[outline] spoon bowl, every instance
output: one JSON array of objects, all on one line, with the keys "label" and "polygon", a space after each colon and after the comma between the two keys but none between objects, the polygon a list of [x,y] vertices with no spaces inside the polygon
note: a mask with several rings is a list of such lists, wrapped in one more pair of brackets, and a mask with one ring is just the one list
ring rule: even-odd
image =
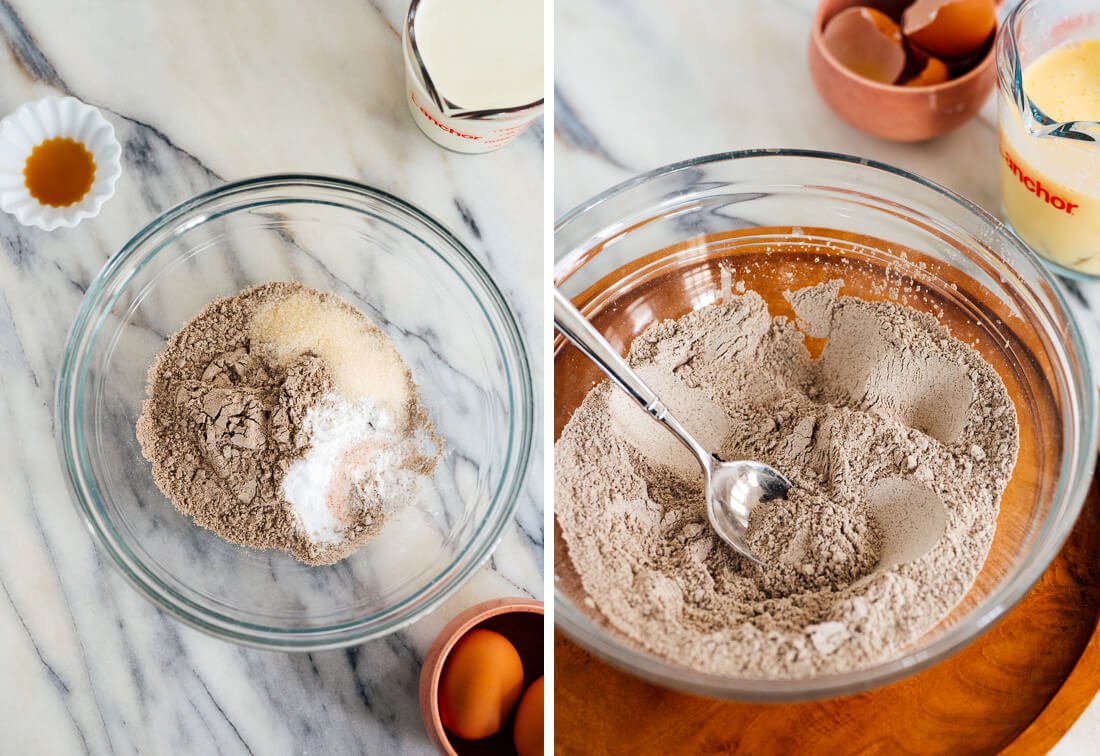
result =
[{"label": "spoon bowl", "polygon": [[740,554],[762,567],[766,564],[748,548],[746,538],[750,517],[754,506],[778,498],[785,498],[792,484],[787,478],[768,465],[751,461],[724,462],[712,454],[706,466],[707,515],[712,528],[729,545]]}]

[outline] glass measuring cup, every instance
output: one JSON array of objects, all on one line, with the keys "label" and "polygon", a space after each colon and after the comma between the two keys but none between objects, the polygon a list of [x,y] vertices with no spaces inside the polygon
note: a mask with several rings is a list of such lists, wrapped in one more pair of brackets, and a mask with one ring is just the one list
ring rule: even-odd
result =
[{"label": "glass measuring cup", "polygon": [[418,15],[427,0],[412,0],[405,22],[403,33],[403,50],[406,85],[406,104],[416,124],[426,136],[445,148],[462,153],[486,153],[500,148],[522,134],[543,111],[544,101],[541,97],[533,102],[516,103],[490,109],[476,109],[465,107],[446,98],[437,88],[430,70],[426,67],[416,32]]},{"label": "glass measuring cup", "polygon": [[1007,17],[996,40],[996,64],[998,77],[1002,204],[1006,218],[1016,232],[1060,273],[1074,277],[1100,277],[1100,123],[1086,120],[1059,121],[1040,110],[1027,91],[1025,70],[1044,54],[1060,46],[1100,39],[1100,7],[1095,0],[1023,0]]}]

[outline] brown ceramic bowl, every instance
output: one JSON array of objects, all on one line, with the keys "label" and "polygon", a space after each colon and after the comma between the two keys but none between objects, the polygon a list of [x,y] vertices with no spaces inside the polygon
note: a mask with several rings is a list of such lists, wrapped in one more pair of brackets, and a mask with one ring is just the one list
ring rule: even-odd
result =
[{"label": "brown ceramic bowl", "polygon": [[823,28],[836,13],[853,6],[869,4],[896,19],[913,0],[823,0],[818,7],[813,23],[809,47],[809,67],[814,82],[823,99],[836,114],[856,128],[877,137],[900,142],[922,141],[944,134],[962,125],[977,113],[991,92],[996,79],[992,36],[980,61],[966,73],[941,84],[919,87],[882,84],[862,77],[842,66],[823,44]]},{"label": "brown ceramic bowl", "polygon": [[503,635],[516,647],[523,665],[525,687],[544,674],[544,606],[542,602],[524,598],[502,598],[490,600],[474,606],[460,613],[443,628],[426,655],[420,675],[419,696],[421,714],[429,737],[440,752],[449,756],[482,756],[516,753],[512,741],[512,725],[511,718],[497,735],[478,741],[467,741],[456,737],[446,731],[440,718],[438,696],[440,677],[449,653],[460,638],[475,628],[490,629]]}]

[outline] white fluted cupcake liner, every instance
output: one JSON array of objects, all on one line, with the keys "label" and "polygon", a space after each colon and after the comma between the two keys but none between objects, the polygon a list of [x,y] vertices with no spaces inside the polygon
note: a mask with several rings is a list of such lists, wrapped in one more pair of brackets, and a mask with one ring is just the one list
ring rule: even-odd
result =
[{"label": "white fluted cupcake liner", "polygon": [[[50,231],[61,226],[70,227],[98,214],[102,206],[114,193],[116,184],[121,172],[121,148],[112,126],[97,109],[70,97],[48,97],[24,105],[0,122],[0,209],[15,216],[20,223]],[[41,204],[27,189],[23,172],[28,157],[36,146],[46,140],[59,137],[81,142],[94,158],[95,172],[92,186],[82,199],[69,206],[57,207]]]}]

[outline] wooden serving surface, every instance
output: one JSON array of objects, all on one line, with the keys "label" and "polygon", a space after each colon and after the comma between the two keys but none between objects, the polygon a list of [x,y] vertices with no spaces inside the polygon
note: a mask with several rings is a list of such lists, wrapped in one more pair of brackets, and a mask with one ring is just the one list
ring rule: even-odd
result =
[{"label": "wooden serving surface", "polygon": [[949,660],[891,686],[845,698],[799,704],[742,704],[686,695],[649,684],[595,658],[558,631],[555,638],[555,746],[559,754],[599,754],[742,753],[747,754],[838,753],[985,753],[1044,754],[1062,737],[1100,688],[1100,494],[1094,481],[1081,516],[1064,548],[1025,599],[988,632]]}]

